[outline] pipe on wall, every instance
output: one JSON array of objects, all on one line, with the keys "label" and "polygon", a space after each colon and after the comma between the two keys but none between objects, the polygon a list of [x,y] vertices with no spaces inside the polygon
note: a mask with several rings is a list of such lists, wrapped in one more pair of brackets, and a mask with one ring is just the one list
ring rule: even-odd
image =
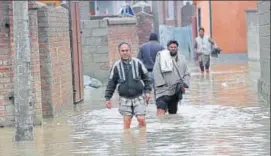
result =
[{"label": "pipe on wall", "polygon": [[209,0],[209,12],[210,26],[210,36],[212,39],[212,2],[213,1]]}]

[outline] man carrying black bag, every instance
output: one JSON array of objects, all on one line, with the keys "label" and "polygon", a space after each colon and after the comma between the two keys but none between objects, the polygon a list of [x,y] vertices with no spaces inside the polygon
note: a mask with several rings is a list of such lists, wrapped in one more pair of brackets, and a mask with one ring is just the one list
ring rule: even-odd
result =
[{"label": "man carrying black bag", "polygon": [[157,55],[153,70],[155,86],[157,111],[157,116],[162,116],[167,112],[170,114],[176,114],[178,109],[178,103],[182,98],[182,97],[185,92],[185,88],[189,88],[190,74],[188,70],[188,65],[185,57],[178,52],[178,42],[174,40],[170,40],[167,45],[167,49],[160,51]]},{"label": "man carrying black bag", "polygon": [[212,39],[208,36],[204,34],[204,28],[200,28],[199,31],[199,35],[195,40],[194,49],[198,56],[198,58],[200,69],[202,74],[204,74],[205,70],[207,74],[208,72],[209,74],[210,62],[210,57],[217,57],[221,50],[220,50]]}]

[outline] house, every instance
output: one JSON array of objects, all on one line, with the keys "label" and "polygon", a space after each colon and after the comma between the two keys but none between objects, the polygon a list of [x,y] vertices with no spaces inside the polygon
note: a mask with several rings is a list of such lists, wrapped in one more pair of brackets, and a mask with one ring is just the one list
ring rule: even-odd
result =
[{"label": "house", "polygon": [[196,24],[196,28],[202,27],[205,29],[205,33],[213,38],[221,48],[224,53],[247,53],[247,45],[246,22],[245,15],[247,9],[256,9],[257,5],[257,1],[193,1],[195,9],[194,15],[196,16],[197,20]]}]

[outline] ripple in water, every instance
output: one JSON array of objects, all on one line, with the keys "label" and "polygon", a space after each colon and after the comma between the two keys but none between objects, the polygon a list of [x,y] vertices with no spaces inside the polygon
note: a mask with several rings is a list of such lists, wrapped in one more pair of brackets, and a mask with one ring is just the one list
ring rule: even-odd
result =
[{"label": "ripple in water", "polygon": [[81,146],[76,152],[77,154],[80,150],[94,154],[99,152],[103,155],[118,155],[122,154],[133,155],[209,155],[259,155],[264,156],[270,153],[268,134],[270,131],[267,126],[258,121],[269,121],[269,113],[257,107],[245,108],[239,108],[214,105],[186,105],[184,104],[179,106],[179,112],[175,115],[168,115],[163,119],[156,118],[154,105],[149,105],[147,116],[147,124],[146,135],[142,135],[137,128],[137,121],[133,118],[132,125],[132,132],[128,135],[123,135],[122,117],[118,112],[117,108],[96,110],[84,113],[83,115],[75,116],[69,122],[76,127],[72,139],[87,140],[90,142],[89,146],[82,148]]}]

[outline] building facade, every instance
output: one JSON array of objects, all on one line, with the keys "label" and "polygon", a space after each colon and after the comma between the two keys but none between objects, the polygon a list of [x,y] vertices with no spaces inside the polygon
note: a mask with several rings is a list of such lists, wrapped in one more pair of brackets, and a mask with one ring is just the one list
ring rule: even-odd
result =
[{"label": "building facade", "polygon": [[254,9],[258,6],[256,1],[194,1],[194,14],[197,19],[197,28],[202,27],[205,29],[205,33],[213,38],[221,48],[223,51],[223,53],[247,53],[247,44],[246,21],[246,9]]}]

